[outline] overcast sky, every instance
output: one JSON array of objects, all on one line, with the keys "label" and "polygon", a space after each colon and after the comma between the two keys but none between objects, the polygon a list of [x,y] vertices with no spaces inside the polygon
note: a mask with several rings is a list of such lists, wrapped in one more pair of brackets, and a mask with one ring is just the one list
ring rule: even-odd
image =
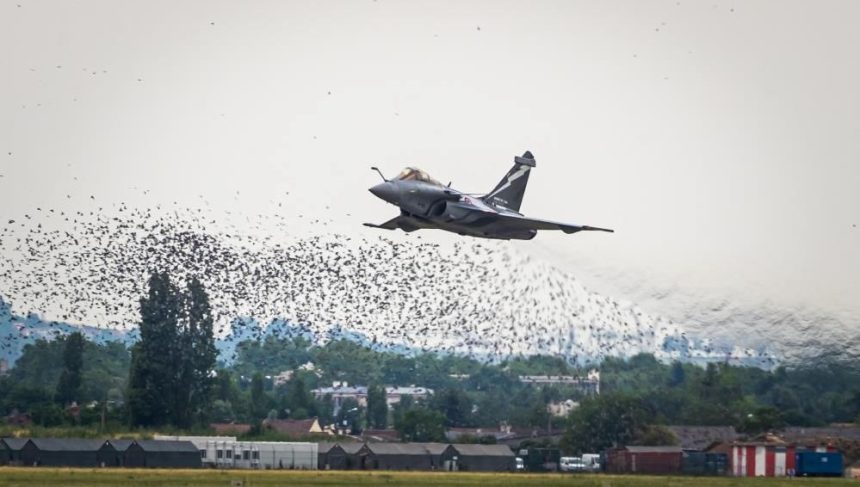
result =
[{"label": "overcast sky", "polygon": [[[662,287],[707,290],[716,294],[860,313],[860,1],[638,1],[618,2],[388,1],[62,1],[2,0],[0,14],[0,219],[16,218],[38,206],[77,209],[95,194],[99,205],[122,201],[132,205],[177,204],[254,212],[278,210],[296,222],[291,238],[310,231],[376,235],[361,222],[384,222],[397,211],[366,192],[379,178],[367,168],[376,164],[389,176],[410,163],[465,191],[488,191],[505,174],[514,155],[530,149],[538,160],[522,208],[526,215],[614,228],[617,234],[542,234],[533,241],[510,244],[596,280],[585,284],[598,289],[621,289],[626,280]],[[309,229],[307,217],[328,217],[334,222],[323,229]],[[450,237],[427,235],[445,244]]]}]

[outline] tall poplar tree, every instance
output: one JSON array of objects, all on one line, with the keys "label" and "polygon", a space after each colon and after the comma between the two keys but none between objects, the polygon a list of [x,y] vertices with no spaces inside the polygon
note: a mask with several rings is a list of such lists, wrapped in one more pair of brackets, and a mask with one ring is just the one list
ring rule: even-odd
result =
[{"label": "tall poplar tree", "polygon": [[174,395],[172,422],[179,427],[190,427],[195,420],[204,421],[211,398],[214,380],[211,374],[216,364],[217,352],[214,342],[213,321],[208,297],[201,282],[195,277],[190,280],[182,300],[182,318],[180,322],[178,340],[179,353],[176,359],[176,378],[177,384]]},{"label": "tall poplar tree", "polygon": [[127,398],[130,420],[133,425],[142,426],[161,425],[171,421],[175,412],[178,369],[182,370],[181,363],[176,361],[181,354],[181,345],[179,341],[180,295],[166,273],[153,273],[149,279],[147,296],[141,299],[140,305],[141,319],[139,328],[140,339],[132,348],[132,357],[129,379]]},{"label": "tall poplar tree", "polygon": [[367,402],[368,401],[367,411],[368,422],[373,428],[384,429],[387,427],[388,417],[388,408],[385,388],[378,385],[373,385],[368,388]]},{"label": "tall poplar tree", "polygon": [[81,372],[83,365],[84,336],[79,332],[74,332],[67,337],[63,353],[63,369],[57,386],[56,399],[61,405],[66,405],[79,400],[81,384]]}]

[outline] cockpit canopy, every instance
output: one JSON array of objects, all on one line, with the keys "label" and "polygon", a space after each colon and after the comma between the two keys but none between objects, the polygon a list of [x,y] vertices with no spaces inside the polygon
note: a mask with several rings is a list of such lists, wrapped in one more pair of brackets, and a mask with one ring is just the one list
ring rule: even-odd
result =
[{"label": "cockpit canopy", "polygon": [[444,186],[443,184],[429,176],[426,172],[420,169],[412,167],[405,167],[393,180],[410,180],[419,181],[438,186]]}]

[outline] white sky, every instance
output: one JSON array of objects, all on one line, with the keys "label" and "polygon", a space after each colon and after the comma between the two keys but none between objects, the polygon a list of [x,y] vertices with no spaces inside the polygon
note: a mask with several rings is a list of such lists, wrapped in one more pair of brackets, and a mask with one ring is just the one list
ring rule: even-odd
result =
[{"label": "white sky", "polygon": [[[131,205],[200,205],[203,197],[216,210],[277,211],[295,220],[295,236],[305,230],[373,235],[361,222],[385,222],[396,211],[365,191],[379,179],[367,169],[374,164],[391,176],[408,162],[466,191],[488,191],[507,171],[514,155],[532,149],[538,161],[522,208],[526,215],[615,228],[616,234],[541,234],[535,241],[511,244],[596,280],[585,284],[598,289],[623,289],[627,278],[660,288],[702,289],[710,293],[860,314],[860,1],[647,1],[610,2],[396,1],[60,1],[2,0],[0,14],[0,219],[16,218],[38,206],[75,209],[88,205],[124,201]],[[311,230],[307,218],[332,218],[330,226]],[[451,237],[426,234],[444,243]]]}]

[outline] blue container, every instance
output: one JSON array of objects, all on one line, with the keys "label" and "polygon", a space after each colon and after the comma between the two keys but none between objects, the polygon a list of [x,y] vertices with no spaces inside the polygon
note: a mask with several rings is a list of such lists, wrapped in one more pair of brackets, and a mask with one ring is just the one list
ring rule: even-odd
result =
[{"label": "blue container", "polygon": [[839,477],[843,475],[843,458],[841,453],[835,452],[820,452],[807,451],[796,453],[796,476],[818,476]]}]

